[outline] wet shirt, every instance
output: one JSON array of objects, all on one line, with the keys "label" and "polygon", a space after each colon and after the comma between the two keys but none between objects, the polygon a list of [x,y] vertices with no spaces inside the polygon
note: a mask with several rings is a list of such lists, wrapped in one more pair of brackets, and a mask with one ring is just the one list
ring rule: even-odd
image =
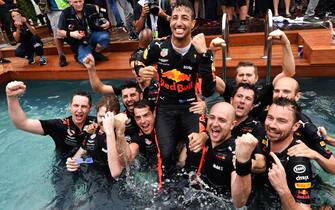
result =
[{"label": "wet shirt", "polygon": [[157,162],[157,148],[154,137],[153,135],[147,135],[141,132],[140,132],[130,137],[131,138],[130,143],[134,143],[138,144],[139,148],[139,153],[143,155],[147,160],[150,165],[155,165]]},{"label": "wet shirt", "polygon": [[320,154],[324,157],[328,159],[332,156],[332,153],[327,147],[323,137],[322,136],[318,134],[318,129],[306,115],[302,113],[300,113],[299,119],[299,123],[301,124],[298,130],[294,134],[296,139],[300,139],[301,140],[310,148],[314,150]]},{"label": "wet shirt", "polygon": [[126,122],[125,129],[125,134],[126,138],[130,138],[133,135],[137,134],[139,131],[139,129],[134,118],[134,117],[133,113],[131,113],[127,111],[123,112],[126,114],[129,120],[129,121]]},{"label": "wet shirt", "polygon": [[93,158],[93,164],[101,166],[108,166],[107,149],[106,134],[99,129],[97,129],[94,133],[90,134],[87,135],[81,147],[85,150],[87,151],[87,156]]},{"label": "wet shirt", "polygon": [[255,138],[257,138],[259,143],[258,144],[253,153],[259,154],[263,154],[266,155],[261,151],[266,151],[266,145],[265,145],[261,142],[265,135],[265,131],[261,123],[250,116],[248,116],[248,118],[240,123],[236,126],[233,129],[231,133],[233,137],[237,138],[238,137],[248,133],[252,134]]},{"label": "wet shirt", "polygon": [[215,88],[215,82],[211,67],[213,60],[211,53],[207,53],[204,55],[199,55],[192,44],[187,53],[183,56],[176,52],[173,48],[170,38],[163,40],[157,40],[152,42],[143,54],[143,61],[144,65],[148,65],[157,64],[157,69],[159,77],[159,83],[160,89],[158,103],[169,104],[189,104],[196,100],[195,86],[199,75],[202,80],[202,87],[201,87],[203,96],[207,97],[213,95]]},{"label": "wet shirt", "polygon": [[[62,153],[66,156],[72,156],[78,149],[84,140],[87,133],[79,129],[74,123],[71,116],[64,119],[62,119],[40,120],[44,133],[44,135],[50,135],[54,141],[56,146],[56,150],[60,151]],[[85,122],[84,126],[89,125],[93,121],[95,121],[95,117],[88,117]]]},{"label": "wet shirt", "polygon": [[[291,193],[293,196],[296,202],[306,204],[310,204],[311,200],[312,178],[312,173],[311,164],[309,159],[305,157],[294,157],[296,156],[291,157],[287,154],[287,150],[291,147],[297,144],[295,138],[288,147],[284,151],[280,153],[275,153],[280,160],[284,168],[285,168],[287,183]],[[266,180],[264,186],[264,190],[267,194],[265,195],[273,199],[265,199],[270,202],[269,206],[274,206],[278,207],[281,206],[279,196],[275,190],[270,183],[266,175],[263,180]],[[271,156],[267,156],[267,172],[271,168],[273,161]],[[258,202],[264,202],[263,200]]]},{"label": "wet shirt", "polygon": [[210,187],[214,189],[215,192],[222,194],[230,194],[231,190],[231,173],[235,170],[233,164],[232,160],[233,156],[233,152],[235,149],[235,138],[231,137],[225,141],[221,144],[213,148],[212,148],[210,144],[208,149],[206,153],[204,165],[202,169],[202,176],[204,180]]}]

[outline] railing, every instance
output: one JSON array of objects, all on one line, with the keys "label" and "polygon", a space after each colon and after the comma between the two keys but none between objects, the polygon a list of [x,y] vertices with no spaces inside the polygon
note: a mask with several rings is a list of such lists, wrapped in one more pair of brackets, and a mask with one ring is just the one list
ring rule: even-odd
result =
[{"label": "railing", "polygon": [[225,82],[226,80],[226,73],[227,69],[226,60],[230,60],[231,59],[229,51],[229,25],[227,15],[225,12],[222,17],[222,38],[225,40],[225,44],[226,46],[222,48],[222,78]]},{"label": "railing", "polygon": [[266,74],[266,84],[269,84],[270,82],[271,65],[272,61],[272,40],[269,40],[268,38],[269,34],[273,31],[273,21],[272,16],[273,18],[272,12],[270,9],[267,11],[267,15],[265,21],[264,40],[264,54],[262,58],[265,59],[267,59]]}]

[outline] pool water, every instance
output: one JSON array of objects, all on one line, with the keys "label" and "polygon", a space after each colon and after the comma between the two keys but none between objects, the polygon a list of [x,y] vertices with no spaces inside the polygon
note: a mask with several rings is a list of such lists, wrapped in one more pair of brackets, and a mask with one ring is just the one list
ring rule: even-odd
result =
[{"label": "pool water", "polygon": [[[50,137],[34,135],[15,129],[8,117],[5,93],[5,86],[1,86],[0,107],[0,209],[11,210],[25,210],[52,209],[57,195],[53,183],[56,163],[55,162],[54,143]],[[188,187],[188,185],[180,185],[180,189],[174,188],[170,189],[169,196],[159,197],[156,190],[157,186],[155,172],[148,173],[141,170],[140,160],[132,164],[129,175],[107,187],[105,183],[95,174],[90,172],[80,176],[75,184],[73,189],[75,201],[70,200],[66,201],[72,204],[71,209],[155,209],[159,208],[208,209],[230,209],[231,205],[226,201],[202,190],[198,191]],[[81,89],[92,92],[88,81],[27,81],[27,92],[21,97],[21,104],[29,118],[42,119],[60,118],[68,116],[68,103],[74,90]],[[329,134],[335,136],[335,98],[333,86],[335,78],[307,78],[299,80],[303,94],[300,104],[304,107],[304,111],[313,121],[318,126],[322,125],[326,127]],[[315,166],[323,181],[322,189],[316,196],[314,207],[326,202],[335,207],[335,178]],[[93,101],[96,102],[100,95],[93,94]],[[95,181],[96,186],[88,184],[87,180]],[[117,86],[121,81],[112,81]],[[88,170],[83,167],[83,171]]]}]

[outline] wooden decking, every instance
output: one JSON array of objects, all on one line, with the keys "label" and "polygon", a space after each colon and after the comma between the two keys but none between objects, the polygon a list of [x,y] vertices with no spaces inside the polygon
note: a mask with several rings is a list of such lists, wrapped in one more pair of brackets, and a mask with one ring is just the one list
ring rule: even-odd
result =
[{"label": "wooden decking", "polygon": [[[323,29],[315,29],[313,30],[308,30],[290,31],[286,32],[291,42],[292,50],[295,57],[297,77],[320,77],[335,76],[335,45],[331,44],[330,31]],[[17,58],[14,57],[14,49],[5,49],[4,54],[12,61],[10,64],[0,65],[0,83],[5,83],[11,80],[58,80],[69,79],[73,80],[78,79],[88,79],[87,73],[84,67],[75,62],[68,46],[64,47],[69,65],[65,67],[58,67],[58,58],[56,50],[53,45],[47,45],[45,48],[48,64],[44,66],[34,65],[29,65],[25,59]],[[264,37],[263,33],[250,33],[248,34],[232,34],[230,37],[231,42],[230,53],[232,60],[227,61],[228,70],[227,77],[233,77],[235,72],[234,70],[238,62],[242,60],[248,60],[253,62],[258,66],[260,75],[265,76],[266,61],[262,59]],[[103,79],[124,78],[131,78],[132,76],[128,63],[128,60],[131,53],[137,46],[137,42],[133,41],[112,41],[110,47],[104,54],[110,59],[104,62],[98,63],[96,67],[99,77]],[[272,76],[278,73],[281,69],[282,57],[281,46],[274,45],[272,59]],[[220,55],[215,61],[217,75],[221,75],[222,64]],[[304,54],[303,58],[298,58],[297,51],[299,43],[304,45]],[[208,42],[216,36],[207,36]]]}]

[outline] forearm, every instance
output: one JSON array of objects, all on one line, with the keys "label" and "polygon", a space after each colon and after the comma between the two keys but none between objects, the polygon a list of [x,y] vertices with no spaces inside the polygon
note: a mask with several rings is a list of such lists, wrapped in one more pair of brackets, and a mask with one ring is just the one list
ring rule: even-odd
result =
[{"label": "forearm", "polygon": [[101,80],[99,78],[96,72],[96,71],[95,67],[90,68],[92,69],[88,69],[89,80],[92,88],[95,92],[102,94],[114,94],[114,90],[112,86],[103,84]]},{"label": "forearm", "polygon": [[329,173],[334,174],[335,174],[335,159],[333,155],[328,159],[316,152],[314,153],[316,153],[316,157],[315,159],[317,162],[323,169]]},{"label": "forearm", "polygon": [[123,168],[120,161],[119,157],[119,153],[117,152],[116,145],[115,135],[114,131],[110,131],[106,133],[107,143],[107,150],[108,164],[110,169],[111,175],[113,178],[117,178],[122,172]]},{"label": "forearm", "polygon": [[43,129],[39,120],[29,119],[27,118],[26,114],[21,107],[19,101],[17,97],[7,97],[8,107],[8,114],[15,127],[22,130],[33,133],[43,135],[44,133]]},{"label": "forearm", "polygon": [[293,77],[295,74],[295,63],[294,58],[291,47],[290,43],[287,43],[282,46],[283,57],[282,58],[282,71],[285,76],[289,77]]},{"label": "forearm", "polygon": [[36,29],[33,27],[27,22],[25,23],[28,28],[33,35],[36,35],[37,33]]},{"label": "forearm", "polygon": [[245,206],[247,202],[249,196],[251,192],[251,174],[245,176],[241,176],[237,175],[235,171],[231,173],[233,177],[232,180],[231,192],[232,196],[233,204],[235,208],[239,208]]},{"label": "forearm", "polygon": [[146,17],[147,16],[143,16],[141,15],[139,19],[135,21],[134,25],[135,29],[136,32],[139,33],[140,33],[144,26],[145,21]]},{"label": "forearm", "polygon": [[326,142],[328,144],[335,147],[335,139],[328,135],[324,136],[324,139]]},{"label": "forearm", "polygon": [[266,169],[266,165],[265,156],[260,154],[255,154],[255,159],[251,159],[252,163],[252,172],[255,173],[263,173]]},{"label": "forearm", "polygon": [[16,42],[19,42],[20,40],[20,30],[18,27],[15,32],[14,31],[13,36]]},{"label": "forearm", "polygon": [[66,38],[67,36],[67,31],[66,30],[58,29],[57,30],[57,35],[62,38]]},{"label": "forearm", "polygon": [[304,204],[300,204],[296,202],[289,189],[286,189],[284,192],[278,193],[281,201],[282,209],[285,210],[306,210],[311,209],[310,206],[311,205]]},{"label": "forearm", "polygon": [[72,158],[75,159],[83,156],[88,152],[82,148],[81,146]]}]

